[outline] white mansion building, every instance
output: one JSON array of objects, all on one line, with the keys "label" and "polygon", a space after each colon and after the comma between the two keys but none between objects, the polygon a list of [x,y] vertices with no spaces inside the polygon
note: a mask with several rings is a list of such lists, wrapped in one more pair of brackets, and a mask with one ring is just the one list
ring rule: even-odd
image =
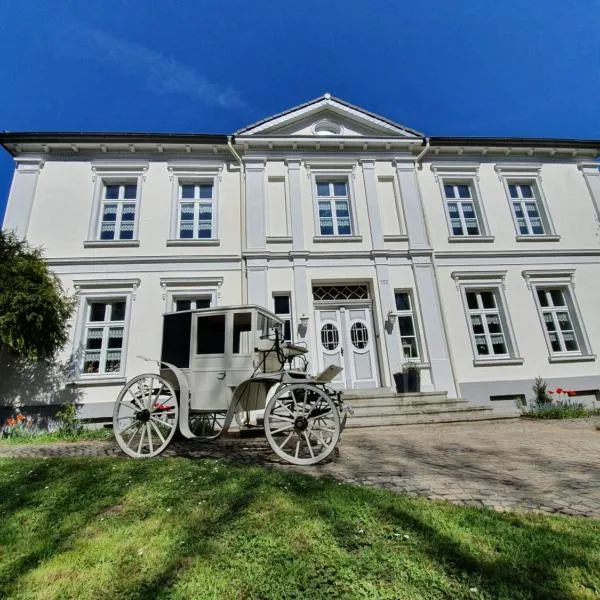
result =
[{"label": "white mansion building", "polygon": [[49,264],[78,301],[70,345],[63,357],[76,357],[75,383],[82,388],[88,416],[108,415],[124,381],[150,368],[139,356],[160,357],[163,312],[218,305],[259,304],[286,319],[285,337],[308,346],[311,372],[336,362],[345,368],[336,383],[343,388],[393,387],[393,376],[408,362],[420,364],[422,391],[442,391],[477,404],[500,405],[531,396],[532,381],[539,374],[551,384],[576,390],[582,400],[598,397],[600,385],[597,353],[600,349],[600,175],[595,158],[600,153],[600,141],[510,138],[429,137],[326,94],[321,97],[244,128],[232,135],[121,133],[0,133],[0,143],[14,158],[16,166],[3,226],[44,249]]}]

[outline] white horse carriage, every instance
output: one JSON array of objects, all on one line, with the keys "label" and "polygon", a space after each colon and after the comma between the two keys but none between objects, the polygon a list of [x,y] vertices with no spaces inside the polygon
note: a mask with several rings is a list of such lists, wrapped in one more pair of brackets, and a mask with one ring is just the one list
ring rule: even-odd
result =
[{"label": "white horse carriage", "polygon": [[[161,372],[138,375],[125,384],[115,403],[113,418],[114,434],[121,449],[130,456],[138,458],[156,456],[165,450],[178,430],[185,438],[209,440],[216,439],[228,430],[234,419],[241,429],[263,425],[268,443],[278,456],[294,464],[309,465],[322,461],[333,452],[340,438],[350,407],[343,402],[342,394],[328,385],[341,368],[332,365],[316,377],[306,373],[305,348],[280,341],[283,321],[260,306],[249,305],[184,311],[164,315],[161,359],[157,362]],[[302,368],[294,368],[300,360]]]}]

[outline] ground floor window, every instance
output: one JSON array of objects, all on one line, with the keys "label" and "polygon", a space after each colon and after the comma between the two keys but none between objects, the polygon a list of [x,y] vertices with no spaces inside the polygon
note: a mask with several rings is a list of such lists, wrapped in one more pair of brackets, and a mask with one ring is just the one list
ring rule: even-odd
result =
[{"label": "ground floor window", "polygon": [[417,329],[412,296],[409,291],[397,291],[395,295],[396,309],[398,317],[398,323],[400,334],[403,354],[406,359],[412,359],[416,360],[420,359]]},{"label": "ground floor window", "polygon": [[113,374],[121,372],[124,347],[124,337],[126,310],[127,304],[126,298],[116,298],[108,300],[87,300],[85,308],[86,313],[83,340],[83,347],[82,374]]},{"label": "ground floor window", "polygon": [[210,308],[212,304],[212,300],[211,296],[191,296],[179,297],[175,296],[173,299],[173,311],[177,312],[189,310],[193,310],[206,308]]},{"label": "ground floor window", "polygon": [[282,293],[280,294],[274,294],[273,297],[274,313],[284,322],[284,326],[282,334],[284,342],[293,342],[292,327],[292,320],[291,299],[289,293]]}]

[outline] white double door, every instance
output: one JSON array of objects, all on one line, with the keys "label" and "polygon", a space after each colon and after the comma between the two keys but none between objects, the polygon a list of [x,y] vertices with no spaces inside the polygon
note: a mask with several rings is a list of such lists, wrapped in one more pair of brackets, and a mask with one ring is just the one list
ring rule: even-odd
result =
[{"label": "white double door", "polygon": [[372,312],[370,307],[338,306],[320,308],[316,310],[316,342],[319,367],[320,371],[333,364],[342,367],[343,371],[331,382],[339,389],[370,388],[379,386],[379,378],[377,366],[375,337],[373,331]]}]

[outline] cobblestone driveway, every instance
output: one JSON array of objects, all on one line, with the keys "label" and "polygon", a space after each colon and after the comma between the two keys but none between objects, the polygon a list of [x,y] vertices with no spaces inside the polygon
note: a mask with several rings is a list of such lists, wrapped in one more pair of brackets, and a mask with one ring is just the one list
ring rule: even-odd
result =
[{"label": "cobblestone driveway", "polygon": [[[600,418],[555,422],[519,420],[463,423],[457,424],[351,429],[344,432],[339,455],[315,467],[297,467],[281,462],[270,449],[264,438],[228,438],[211,443],[179,442],[172,445],[165,454],[171,456],[224,458],[237,462],[270,465],[320,476],[328,476],[351,483],[373,485],[464,505],[489,507],[499,510],[532,510],[600,518],[600,431],[595,430]],[[114,444],[103,442],[90,442],[47,446],[0,447],[0,456],[91,456],[122,455]]]}]

